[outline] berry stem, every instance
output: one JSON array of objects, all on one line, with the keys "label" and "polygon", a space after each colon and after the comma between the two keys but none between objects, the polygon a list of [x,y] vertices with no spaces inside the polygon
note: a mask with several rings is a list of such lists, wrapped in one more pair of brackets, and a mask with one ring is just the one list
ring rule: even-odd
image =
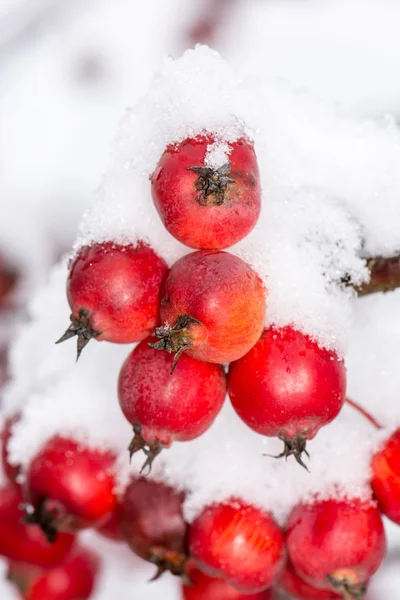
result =
[{"label": "berry stem", "polygon": [[367,266],[370,272],[370,281],[359,286],[354,286],[358,296],[363,296],[375,293],[393,291],[399,287],[400,287],[400,254],[389,257],[371,257],[367,259]]},{"label": "berry stem", "polygon": [[193,325],[201,325],[200,322],[189,315],[181,315],[173,327],[157,327],[155,330],[155,335],[159,341],[155,343],[149,343],[148,345],[152,348],[159,350],[163,350],[175,354],[173,364],[170,373],[172,375],[177,365],[179,359],[183,352],[191,347],[191,342],[190,327]]},{"label": "berry stem", "polygon": [[346,398],[345,402],[351,406],[361,414],[378,430],[383,428],[383,426],[365,409],[357,403],[354,401],[348,398]]},{"label": "berry stem", "polygon": [[294,456],[296,461],[300,465],[309,472],[309,470],[305,463],[303,462],[302,457],[303,453],[309,458],[311,458],[306,448],[306,438],[301,435],[300,434],[292,438],[288,438],[283,433],[278,436],[284,443],[284,450],[278,455],[273,455],[265,454],[262,456],[268,456],[274,458],[279,459],[283,457],[287,460],[288,456]]},{"label": "berry stem", "polygon": [[128,448],[130,460],[134,454],[140,450],[143,451],[147,458],[140,471],[141,475],[147,467],[148,470],[147,475],[151,473],[153,463],[155,459],[162,450],[164,446],[158,441],[147,442],[143,437],[141,432],[142,428],[140,424],[138,423],[133,426],[134,436]]},{"label": "berry stem", "polygon": [[54,343],[58,344],[61,343],[77,335],[77,356],[76,360],[77,362],[82,351],[91,339],[98,337],[101,333],[93,329],[90,323],[90,313],[86,309],[82,308],[79,311],[79,318],[74,317],[74,315],[70,315],[71,324],[61,338]]}]

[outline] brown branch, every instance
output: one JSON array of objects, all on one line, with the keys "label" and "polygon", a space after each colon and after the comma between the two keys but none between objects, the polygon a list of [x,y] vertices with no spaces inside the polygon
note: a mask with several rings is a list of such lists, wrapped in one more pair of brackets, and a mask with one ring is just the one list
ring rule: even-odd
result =
[{"label": "brown branch", "polygon": [[346,398],[345,402],[357,411],[364,417],[377,429],[382,429],[382,425],[364,408],[356,402],[348,398]]},{"label": "brown branch", "polygon": [[386,292],[393,291],[400,287],[400,254],[385,258],[383,257],[372,257],[367,260],[367,266],[370,271],[370,281],[359,286],[355,287],[358,296],[362,296],[379,292]]}]

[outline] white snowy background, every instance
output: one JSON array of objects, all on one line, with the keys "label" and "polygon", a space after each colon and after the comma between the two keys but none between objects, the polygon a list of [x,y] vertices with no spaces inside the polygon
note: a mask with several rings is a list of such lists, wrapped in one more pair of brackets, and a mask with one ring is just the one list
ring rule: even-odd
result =
[{"label": "white snowy background", "polygon": [[[264,209],[255,233],[233,250],[253,263],[270,285],[269,321],[279,324],[291,322],[346,357],[349,396],[368,407],[389,430],[400,423],[400,349],[399,292],[356,300],[336,290],[335,283],[347,271],[359,282],[366,274],[357,256],[362,242],[366,252],[389,254],[400,249],[400,132],[396,122],[400,114],[400,37],[400,5],[394,0],[330,0],[231,0],[217,18],[213,46],[227,62],[203,48],[174,63],[164,56],[179,57],[190,44],[189,33],[197,19],[215,8],[213,1],[158,0],[90,0],[65,3],[60,0],[2,1],[0,6],[0,248],[25,275],[17,297],[22,321],[27,300],[31,322],[18,325],[8,314],[0,326],[1,343],[19,333],[11,349],[11,381],[2,404],[7,412],[21,405],[25,411],[10,446],[15,461],[26,462],[40,443],[60,427],[98,444],[106,442],[121,451],[121,486],[128,475],[126,449],[131,430],[119,411],[114,388],[118,370],[130,348],[91,343],[76,366],[72,341],[54,350],[54,341],[67,326],[69,312],[64,293],[65,262],[54,269],[48,281],[48,268],[74,243],[83,210],[96,201],[81,225],[79,240],[145,236],[170,262],[186,250],[164,232],[150,204],[148,177],[166,143],[203,127],[220,128],[234,137],[239,123],[244,120],[255,140],[262,178]],[[161,456],[154,475],[191,490],[185,509],[190,520],[206,502],[236,493],[273,510],[281,523],[295,499],[319,489],[328,494],[332,483],[339,484],[343,493],[367,495],[368,459],[379,436],[349,407],[310,444],[312,476],[291,462],[278,464],[260,455],[264,452],[276,453],[280,446],[251,432],[234,416],[228,402],[213,427],[199,440],[173,448]],[[153,571],[123,548],[87,532],[85,539],[103,553],[104,568],[94,599],[121,598],[178,598],[177,582],[166,575],[158,583],[146,584]],[[391,553],[370,587],[369,600],[396,597],[400,589],[398,566],[400,530],[387,522]],[[15,598],[5,582],[1,598]],[[133,107],[124,118],[113,143],[125,107]]]}]

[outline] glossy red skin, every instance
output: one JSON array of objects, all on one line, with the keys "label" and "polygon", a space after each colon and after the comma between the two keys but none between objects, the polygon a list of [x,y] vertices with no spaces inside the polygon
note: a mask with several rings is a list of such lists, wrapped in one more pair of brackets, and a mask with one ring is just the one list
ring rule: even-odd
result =
[{"label": "glossy red skin", "polygon": [[170,374],[174,359],[172,355],[150,348],[147,343],[157,341],[153,338],[148,338],[142,342],[130,353],[122,367],[119,378],[118,391],[120,406],[127,420],[132,424],[136,422],[142,424],[141,435],[147,442],[157,440],[167,445],[174,441],[186,441],[196,438],[209,428],[223,405],[226,393],[226,377],[222,365],[201,362],[183,354],[172,376]]},{"label": "glossy red skin", "polygon": [[71,264],[67,284],[67,297],[74,317],[79,318],[79,309],[86,309],[90,314],[90,324],[93,330],[101,333],[95,339],[118,343],[130,343],[144,339],[154,328],[158,321],[159,313],[160,289],[168,270],[166,263],[147,245],[140,243],[135,246],[119,246],[109,242],[82,248]]},{"label": "glossy red skin", "polygon": [[60,523],[58,529],[75,530],[100,525],[108,519],[115,508],[117,501],[114,491],[115,485],[115,456],[109,452],[102,452],[90,448],[73,440],[56,436],[47,442],[32,460],[26,473],[25,492],[27,500],[36,508],[42,500],[55,501],[60,504],[66,514]]},{"label": "glossy red skin", "polygon": [[292,598],[298,600],[340,600],[342,596],[330,590],[317,589],[306,582],[298,575],[289,560],[279,580],[278,584],[279,588],[288,594]]},{"label": "glossy red skin", "polygon": [[357,499],[346,500],[329,500],[307,505],[301,504],[294,508],[288,520],[287,533],[287,547],[290,559],[298,574],[312,585],[318,588],[335,590],[326,577],[333,576],[339,570],[348,571],[348,577],[353,585],[366,583],[377,570],[385,557],[386,543],[383,525],[379,510],[375,506]]},{"label": "glossy red skin", "polygon": [[98,557],[93,553],[85,549],[79,549],[71,553],[62,564],[45,571],[32,569],[30,565],[18,564],[11,565],[9,576],[22,586],[24,600],[86,600],[91,596],[99,570],[100,562]]},{"label": "glossy red skin", "polygon": [[397,429],[386,442],[382,449],[375,454],[371,462],[372,476],[371,484],[380,509],[386,516],[396,523],[400,525],[400,429]]},{"label": "glossy red skin", "polygon": [[194,586],[189,586],[182,583],[181,588],[181,596],[182,600],[273,600],[275,597],[274,592],[270,589],[254,594],[244,594],[233,587],[226,581],[220,578],[211,578],[198,569],[193,568],[189,570],[189,577]]},{"label": "glossy red skin", "polygon": [[184,494],[165,485],[142,477],[132,481],[126,490],[122,503],[122,509],[121,530],[130,547],[137,555],[145,560],[151,561],[155,547],[181,554],[186,554],[185,541],[187,527],[183,517],[182,508]]},{"label": "glossy red skin", "polygon": [[70,550],[74,541],[74,536],[68,533],[59,534],[56,540],[51,545],[37,525],[27,525],[22,522],[24,511],[21,507],[24,501],[19,487],[11,483],[5,487],[0,488],[0,554],[12,560],[23,561],[45,568],[58,564],[62,561]]},{"label": "glossy red skin", "polygon": [[222,205],[213,203],[214,195],[208,195],[209,205],[203,205],[198,201],[204,201],[203,193],[197,189],[195,184],[199,175],[187,168],[205,166],[205,160],[208,147],[215,142],[213,135],[206,137],[189,138],[178,144],[169,145],[163,154],[151,179],[153,201],[166,229],[176,238],[185,245],[197,249],[222,249],[233,245],[250,233],[258,219],[261,207],[261,189],[257,161],[253,145],[249,140],[242,138],[228,145],[230,149],[229,159],[231,166],[229,177],[236,182],[227,186]]},{"label": "glossy red skin", "polygon": [[233,406],[240,417],[249,427],[261,434],[268,436],[283,435],[290,439],[299,434],[308,439],[313,439],[320,427],[332,421],[340,411],[345,400],[346,374],[344,363],[338,359],[335,353],[321,348],[307,336],[289,327],[280,330],[266,329],[257,344],[240,360],[230,365],[228,377],[228,392]]},{"label": "glossy red skin", "polygon": [[181,315],[190,315],[202,324],[190,327],[191,347],[186,352],[195,359],[215,363],[227,363],[242,357],[257,341],[263,330],[266,308],[266,291],[261,279],[249,265],[232,254],[220,251],[197,251],[183,257],[173,265],[163,285],[160,313],[163,325],[173,326]]},{"label": "glossy red skin", "polygon": [[15,481],[20,471],[20,467],[10,464],[9,460],[8,443],[12,435],[12,429],[15,423],[17,423],[19,419],[19,415],[17,414],[11,417],[10,417],[5,420],[3,428],[0,435],[1,445],[1,450],[2,464],[4,472],[10,481]]},{"label": "glossy red skin", "polygon": [[263,591],[272,585],[283,569],[286,558],[283,533],[270,514],[237,499],[226,503],[216,504],[207,507],[189,527],[189,548],[191,557],[202,570],[210,576],[219,576],[225,578],[229,583],[240,591],[254,594]]}]

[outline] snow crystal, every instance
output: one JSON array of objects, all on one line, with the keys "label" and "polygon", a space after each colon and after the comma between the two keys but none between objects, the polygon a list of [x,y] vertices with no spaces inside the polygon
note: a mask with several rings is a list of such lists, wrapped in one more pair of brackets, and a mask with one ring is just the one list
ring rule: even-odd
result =
[{"label": "snow crystal", "polygon": [[142,600],[174,600],[178,598],[180,583],[179,578],[173,576],[168,573],[164,574],[159,580],[149,583],[150,579],[154,576],[156,567],[135,556],[128,547],[106,540],[93,532],[83,532],[82,537],[83,544],[101,556],[102,566],[93,596],[93,600],[108,600],[114,597],[120,600],[132,600],[132,597]]},{"label": "snow crystal", "polygon": [[204,163],[208,168],[217,169],[229,162],[230,150],[230,146],[226,141],[217,139],[211,144],[207,148]]}]

